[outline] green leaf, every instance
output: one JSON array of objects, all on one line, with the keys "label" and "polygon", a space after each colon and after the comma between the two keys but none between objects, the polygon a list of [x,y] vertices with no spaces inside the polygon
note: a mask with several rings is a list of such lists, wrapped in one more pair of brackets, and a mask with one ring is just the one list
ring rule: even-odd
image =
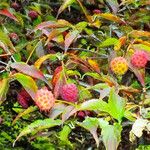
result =
[{"label": "green leaf", "polygon": [[109,125],[109,122],[101,118],[99,119],[98,120],[100,128],[103,128]]},{"label": "green leaf", "polygon": [[126,110],[124,113],[124,117],[131,121],[135,121],[135,118],[134,118],[132,113],[130,111]]},{"label": "green leaf", "polygon": [[67,72],[66,72],[68,76],[75,76],[76,75],[80,77],[81,79],[81,75],[79,71],[75,70],[67,70]]},{"label": "green leaf", "polygon": [[104,83],[97,83],[99,84],[95,84],[94,86],[91,86],[86,89],[89,89],[87,90],[92,89],[98,92],[99,94],[100,92],[100,99],[102,99],[107,96],[109,95],[110,91],[110,86],[108,84]]},{"label": "green leaf", "polygon": [[[0,41],[4,43],[11,48],[14,53],[16,50],[12,43],[10,39],[6,33],[4,31],[0,30],[0,36],[1,34],[0,39]],[[9,54],[9,51],[8,52]]]},{"label": "green leaf", "polygon": [[8,91],[9,87],[9,79],[7,78],[3,78],[5,79],[0,80],[0,104],[6,99],[6,95]]},{"label": "green leaf", "polygon": [[117,94],[116,93],[113,87],[112,90],[111,89],[109,98],[108,102],[109,108],[109,113],[112,117],[113,115],[113,118],[117,119],[120,123],[122,119],[122,117],[124,117],[125,108],[125,104],[126,104],[125,100],[122,98]]},{"label": "green leaf", "polygon": [[139,50],[144,50],[148,52],[150,52],[150,46],[149,46],[142,44],[135,44],[133,45],[134,49]]},{"label": "green leaf", "polygon": [[97,130],[99,123],[97,119],[97,118],[86,117],[86,119],[81,123],[77,122],[77,126],[78,125],[84,128],[90,132],[93,136],[94,140],[95,139],[97,147],[99,146],[99,141],[97,133]]},{"label": "green leaf", "polygon": [[108,112],[109,110],[108,104],[102,100],[98,99],[91,99],[93,100],[89,100],[82,103],[79,108],[81,110],[92,110],[97,111],[95,110],[101,111]]},{"label": "green leaf", "polygon": [[51,128],[52,127],[61,125],[62,121],[60,120],[46,119],[42,120],[37,120],[26,127],[25,127],[17,137],[13,144],[13,146],[14,146],[17,140],[23,136],[27,135],[27,134],[35,132],[34,133],[34,134],[45,129]]},{"label": "green leaf", "polygon": [[86,73],[82,76],[82,80],[85,76],[90,76],[94,78],[94,79],[101,80],[101,76],[97,73],[93,72],[88,72]]},{"label": "green leaf", "polygon": [[81,31],[87,27],[88,23],[84,21],[85,22],[80,22],[75,25],[75,28],[80,31]]},{"label": "green leaf", "polygon": [[139,147],[135,149],[138,150],[149,150],[150,149],[150,145],[139,145]]},{"label": "green leaf", "polygon": [[46,46],[52,39],[53,41],[53,38],[57,37],[59,35],[68,29],[69,28],[56,28],[58,29],[54,29],[49,33],[48,38],[45,44]]},{"label": "green leaf", "polygon": [[81,101],[81,102],[87,99],[88,99],[92,98],[92,94],[91,93],[88,89],[83,87],[84,86],[82,86],[77,87],[79,88],[79,101]]},{"label": "green leaf", "polygon": [[107,38],[106,40],[99,44],[101,45],[98,46],[102,47],[106,47],[110,46],[115,45],[119,42],[119,40],[115,38]]},{"label": "green leaf", "polygon": [[48,59],[52,60],[56,60],[57,59],[57,55],[55,54],[48,54],[46,55],[45,55],[39,58],[34,64],[34,66],[38,69],[39,69],[43,62],[47,60]]},{"label": "green leaf", "polygon": [[16,73],[15,75],[14,73],[14,78],[20,82],[25,89],[30,95],[33,99],[34,101],[35,95],[36,91],[37,93],[38,88],[35,82],[31,77],[20,73]]},{"label": "green leaf", "polygon": [[35,106],[31,106],[29,107],[17,115],[15,119],[13,120],[12,125],[14,125],[15,124],[17,120],[26,115],[30,113],[35,111],[36,109],[37,111],[37,107]]},{"label": "green leaf", "polygon": [[103,142],[105,146],[106,150],[117,150],[117,148],[121,140],[121,133],[122,129],[121,125],[117,124],[113,125],[107,125],[103,127],[102,126],[102,130],[101,133]]},{"label": "green leaf", "polygon": [[61,6],[58,11],[57,17],[58,17],[60,13],[61,13],[69,6],[76,1],[74,0],[64,0],[63,4]]},{"label": "green leaf", "polygon": [[68,125],[65,125],[62,130],[62,131],[59,132],[59,137],[61,141],[61,144],[63,144],[67,145],[71,147],[73,147],[72,143],[69,141],[68,137],[72,130],[71,129]]},{"label": "green leaf", "polygon": [[51,88],[51,85],[50,84],[44,76],[42,72],[33,66],[29,66],[29,65],[23,62],[14,62],[16,63],[12,63],[11,66],[11,67],[16,69],[21,72],[32,77],[39,79],[43,81],[49,85]]},{"label": "green leaf", "polygon": [[17,62],[20,62],[21,60],[21,54],[19,53],[14,53],[13,56]]},{"label": "green leaf", "polygon": [[52,107],[51,112],[49,116],[49,118],[55,119],[56,118],[65,111],[65,110],[67,106],[65,104],[61,103],[54,103],[56,104]]}]

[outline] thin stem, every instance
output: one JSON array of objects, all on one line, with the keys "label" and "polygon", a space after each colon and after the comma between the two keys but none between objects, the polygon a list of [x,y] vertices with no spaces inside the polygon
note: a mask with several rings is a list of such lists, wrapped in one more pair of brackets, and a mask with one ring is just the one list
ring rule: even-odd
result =
[{"label": "thin stem", "polygon": [[26,62],[26,65],[28,63],[31,57],[38,45],[42,40],[40,40],[35,46],[31,53],[30,54]]},{"label": "thin stem", "polygon": [[0,57],[10,56],[12,54],[1,54]]},{"label": "thin stem", "polygon": [[0,63],[7,66],[7,63],[6,63],[2,61],[0,61]]},{"label": "thin stem", "polygon": [[104,54],[100,54],[96,52],[91,51],[86,49],[80,48],[68,48],[69,51],[69,49],[72,50],[77,50],[89,52],[100,56],[102,58],[108,58],[108,56]]},{"label": "thin stem", "polygon": [[76,106],[76,104],[69,102],[61,100],[56,100],[56,102],[59,102],[63,103],[74,106],[75,108]]}]

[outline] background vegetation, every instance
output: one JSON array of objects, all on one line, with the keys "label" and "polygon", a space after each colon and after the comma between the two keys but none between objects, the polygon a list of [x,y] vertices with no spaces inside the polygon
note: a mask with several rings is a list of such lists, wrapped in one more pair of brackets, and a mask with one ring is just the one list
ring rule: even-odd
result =
[{"label": "background vegetation", "polygon": [[[90,149],[125,150],[129,149],[146,150],[150,150],[150,121],[150,73],[149,69],[150,51],[150,0],[144,0],[56,0],[14,0],[0,0],[0,149],[9,150],[13,149],[18,150],[27,150],[80,149]],[[56,100],[50,111],[43,111],[37,104],[35,94],[43,87],[52,92]],[[67,100],[62,96],[61,91],[65,84],[74,84],[77,88],[78,96],[73,100]],[[146,64],[141,67],[134,66],[131,61],[134,53],[141,51],[146,55]],[[120,57],[122,65],[115,68],[111,63],[114,59]],[[145,59],[145,57],[139,61],[142,63]],[[117,69],[122,67],[126,70]],[[69,91],[70,96],[73,93]]]}]

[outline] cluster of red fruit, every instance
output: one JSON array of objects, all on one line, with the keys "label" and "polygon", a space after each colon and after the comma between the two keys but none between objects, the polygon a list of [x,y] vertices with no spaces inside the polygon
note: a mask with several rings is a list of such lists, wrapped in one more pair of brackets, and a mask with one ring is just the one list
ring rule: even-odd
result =
[{"label": "cluster of red fruit", "polygon": [[[28,13],[28,15],[32,20],[37,19],[38,15],[38,12],[33,10],[30,10]],[[12,8],[16,11],[20,11],[21,9],[21,5],[19,3],[15,2],[14,1],[11,5]]]},{"label": "cluster of red fruit", "polygon": [[[125,58],[121,57],[117,57],[113,59],[110,63],[110,67],[112,71],[113,72],[117,75],[121,75],[125,74],[128,69],[128,64]],[[141,69],[139,68],[144,68],[146,65],[148,61],[148,54],[144,51],[136,51],[131,57],[131,65],[136,68]]]},{"label": "cluster of red fruit", "polygon": [[[55,103],[55,99],[53,93],[50,91],[45,87],[40,89],[36,92],[35,99],[35,103],[39,108],[42,111],[48,111],[53,107]],[[67,101],[70,102],[76,102],[78,98],[78,90],[75,84],[67,84],[63,86],[61,91],[61,95],[62,99]],[[23,106],[21,107],[26,108],[30,105],[29,104],[31,98],[25,90],[22,90],[18,95],[18,102]]]}]

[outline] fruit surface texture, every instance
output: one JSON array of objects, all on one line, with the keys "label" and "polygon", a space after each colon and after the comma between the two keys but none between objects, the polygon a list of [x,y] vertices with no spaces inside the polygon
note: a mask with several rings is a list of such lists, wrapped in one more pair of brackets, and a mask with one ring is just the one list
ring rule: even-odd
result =
[{"label": "fruit surface texture", "polygon": [[128,65],[126,59],[122,57],[117,57],[113,59],[110,64],[110,67],[112,71],[113,72],[117,75],[121,75],[125,74],[128,69]]},{"label": "fruit surface texture", "polygon": [[24,108],[28,108],[29,107],[29,103],[31,99],[30,95],[26,92],[27,91],[23,89],[18,93],[17,97],[18,103]]},{"label": "fruit surface texture", "polygon": [[136,51],[132,56],[131,58],[131,62],[134,67],[140,68],[144,68],[148,61],[148,56],[146,52],[144,51]]},{"label": "fruit surface texture", "polygon": [[61,94],[62,99],[63,99],[69,102],[76,102],[78,98],[78,90],[76,85],[72,83],[71,84],[67,84],[62,87]]},{"label": "fruit surface texture", "polygon": [[33,20],[37,18],[38,17],[38,13],[36,11],[32,10],[30,10],[28,14],[29,17]]},{"label": "fruit surface texture", "polygon": [[46,112],[50,110],[54,105],[55,103],[55,99],[51,91],[50,91],[46,88],[42,88],[38,90],[35,97],[35,102],[37,106],[38,106],[41,111],[46,111]]}]

